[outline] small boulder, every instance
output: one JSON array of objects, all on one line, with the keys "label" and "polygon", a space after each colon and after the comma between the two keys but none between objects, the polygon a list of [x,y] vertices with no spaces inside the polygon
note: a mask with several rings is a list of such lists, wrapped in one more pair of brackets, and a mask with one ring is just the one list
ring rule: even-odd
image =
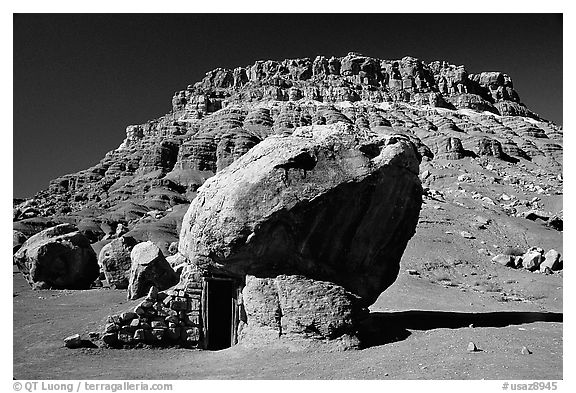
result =
[{"label": "small boulder", "polygon": [[75,334],[70,336],[69,336],[64,339],[65,346],[72,349],[76,348],[80,348],[82,346],[82,342],[81,338],[79,334]]},{"label": "small boulder", "polygon": [[542,254],[536,250],[531,250],[533,251],[529,251],[522,256],[522,266],[526,269],[532,271],[534,271],[538,269],[542,261]]},{"label": "small boulder", "polygon": [[92,331],[88,333],[89,338],[91,339],[98,340],[100,337],[100,333],[98,332]]},{"label": "small boulder", "polygon": [[131,264],[130,253],[133,247],[137,244],[136,240],[130,237],[123,236],[105,245],[99,253],[98,262],[110,286],[120,289],[125,289],[128,287]]},{"label": "small boulder", "polygon": [[551,249],[544,255],[544,259],[540,265],[540,272],[544,272],[546,268],[553,271],[556,270],[560,270],[561,266],[561,255],[557,250]]},{"label": "small boulder", "polygon": [[130,271],[130,275],[128,289],[128,299],[136,299],[146,295],[152,286],[156,286],[160,290],[164,290],[176,284],[180,280],[178,276],[167,261],[159,248],[151,242],[149,241],[135,245],[131,252],[131,259],[132,263]]},{"label": "small boulder", "polygon": [[136,313],[128,311],[121,314],[120,315],[120,320],[122,324],[126,324],[128,323],[138,316]]},{"label": "small boulder", "polygon": [[469,232],[465,231],[461,231],[460,234],[463,238],[471,239],[475,239],[475,236]]},{"label": "small boulder", "polygon": [[514,267],[514,257],[510,255],[499,254],[492,258],[492,262],[495,262],[500,264],[504,266]]},{"label": "small boulder", "polygon": [[467,351],[470,352],[477,352],[478,350],[478,349],[474,342],[469,342],[467,347]]},{"label": "small boulder", "polygon": [[511,267],[517,268],[521,268],[523,260],[522,261],[522,256],[512,256],[513,258],[513,266]]}]

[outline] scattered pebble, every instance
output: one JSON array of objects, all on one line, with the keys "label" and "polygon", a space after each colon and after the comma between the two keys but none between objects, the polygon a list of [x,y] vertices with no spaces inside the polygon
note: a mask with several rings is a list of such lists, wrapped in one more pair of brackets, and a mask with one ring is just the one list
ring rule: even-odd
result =
[{"label": "scattered pebble", "polygon": [[532,352],[525,346],[523,346],[521,350],[521,354],[526,355],[532,354]]}]

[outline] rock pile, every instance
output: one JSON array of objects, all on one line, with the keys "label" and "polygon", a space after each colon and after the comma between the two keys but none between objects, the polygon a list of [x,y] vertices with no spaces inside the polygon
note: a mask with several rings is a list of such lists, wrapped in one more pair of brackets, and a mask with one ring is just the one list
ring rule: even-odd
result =
[{"label": "rock pile", "polygon": [[146,298],[142,301],[132,310],[116,315],[109,315],[101,340],[109,346],[135,346],[141,344],[160,346],[178,345],[184,347],[197,347],[202,340],[201,305],[202,285],[198,275],[187,281],[185,286],[181,285],[160,293],[156,287],[151,287]]},{"label": "rock pile", "polygon": [[492,261],[508,267],[517,268],[523,268],[530,271],[550,274],[554,271],[563,270],[563,260],[561,254],[552,248],[545,254],[543,249],[538,247],[530,247],[523,255],[499,254],[492,258]]}]

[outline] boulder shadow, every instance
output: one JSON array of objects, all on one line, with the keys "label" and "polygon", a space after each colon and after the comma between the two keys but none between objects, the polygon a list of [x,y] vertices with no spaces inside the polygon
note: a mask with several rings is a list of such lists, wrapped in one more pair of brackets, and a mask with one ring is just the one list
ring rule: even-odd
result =
[{"label": "boulder shadow", "polygon": [[79,348],[98,348],[98,346],[93,342],[89,340],[83,339],[82,339],[78,347]]},{"label": "boulder shadow", "polygon": [[547,312],[530,312],[510,311],[479,313],[471,313],[436,311],[409,310],[397,312],[372,312],[358,324],[358,336],[361,342],[361,348],[367,348],[387,344],[405,339],[411,335],[410,330],[429,330],[441,328],[455,329],[468,327],[472,325],[476,327],[504,327],[512,325],[518,325],[536,322],[563,322],[563,313]]}]

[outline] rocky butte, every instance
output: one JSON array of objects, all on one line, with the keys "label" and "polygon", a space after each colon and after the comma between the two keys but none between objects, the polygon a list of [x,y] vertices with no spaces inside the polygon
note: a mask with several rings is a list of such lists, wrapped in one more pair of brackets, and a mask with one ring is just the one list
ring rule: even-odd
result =
[{"label": "rocky butte", "polygon": [[[423,196],[431,191],[421,186],[419,163],[435,161],[451,162],[488,157],[508,163],[530,162],[557,172],[562,169],[562,128],[541,118],[523,105],[510,77],[502,72],[469,73],[465,68],[440,61],[429,63],[410,57],[387,61],[349,52],[347,56],[259,61],[250,66],[209,71],[204,79],[174,94],[171,111],[161,118],[127,127],[125,140],[93,167],[52,180],[47,190],[14,206],[14,258],[34,287],[66,287],[63,281],[35,280],[31,248],[40,241],[59,242],[43,231],[58,224],[93,247],[102,274],[95,282],[128,289],[130,299],[145,298],[130,311],[109,317],[102,340],[109,345],[178,344],[214,349],[224,348],[236,343],[305,342],[315,339],[327,340],[345,348],[360,346],[356,328],[375,299],[395,281],[406,245],[415,232]],[[66,266],[84,266],[87,252],[67,252]],[[49,248],[43,255],[43,267],[50,258]]]}]

